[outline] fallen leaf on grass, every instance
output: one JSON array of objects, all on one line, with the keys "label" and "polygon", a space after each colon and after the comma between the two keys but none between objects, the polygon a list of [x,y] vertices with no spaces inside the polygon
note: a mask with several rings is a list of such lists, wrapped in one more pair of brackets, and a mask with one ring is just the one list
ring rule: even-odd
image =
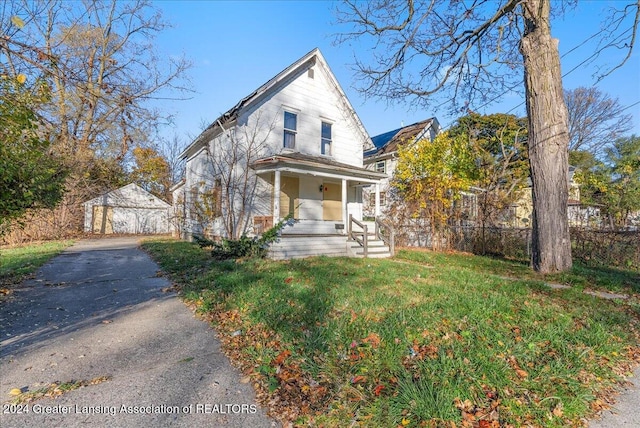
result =
[{"label": "fallen leaf on grass", "polygon": [[528,373],[520,367],[515,357],[515,356],[512,355],[507,358],[507,360],[510,365],[514,370],[515,371],[517,376],[521,379],[528,377]]},{"label": "fallen leaf on grass", "polygon": [[353,384],[362,382],[363,383],[366,381],[366,377],[361,375],[356,375],[351,379],[351,383],[353,383]]},{"label": "fallen leaf on grass", "polygon": [[610,407],[610,406],[600,399],[597,399],[590,403],[590,405],[591,409],[597,412],[606,409]]},{"label": "fallen leaf on grass", "polygon": [[278,355],[272,362],[273,365],[280,365],[291,355],[291,351],[287,350],[285,350],[278,354]]},{"label": "fallen leaf on grass", "polygon": [[384,385],[380,384],[379,384],[374,388],[374,392],[373,390],[375,396],[380,396],[380,393],[381,395],[383,388],[384,390]]},{"label": "fallen leaf on grass", "polygon": [[552,412],[552,413],[554,416],[559,418],[563,416],[563,405],[562,403],[558,403],[554,408]]},{"label": "fallen leaf on grass", "polygon": [[[493,399],[488,407],[477,407],[471,400],[467,399],[463,401],[459,398],[455,398],[454,403],[455,407],[460,410],[462,418],[462,426],[467,427],[500,428],[499,415],[499,411],[500,399]],[[498,396],[492,392],[491,396]]]},{"label": "fallen leaf on grass", "polygon": [[528,377],[528,373],[524,370],[520,369],[515,369],[516,374],[522,379]]},{"label": "fallen leaf on grass", "polygon": [[362,339],[362,342],[370,344],[374,349],[378,347],[380,344],[381,340],[378,334],[374,333],[370,333],[366,338]]}]

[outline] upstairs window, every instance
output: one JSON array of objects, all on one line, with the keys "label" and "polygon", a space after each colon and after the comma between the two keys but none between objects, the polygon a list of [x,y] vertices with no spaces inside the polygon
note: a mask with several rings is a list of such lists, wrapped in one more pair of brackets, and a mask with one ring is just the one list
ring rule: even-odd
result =
[{"label": "upstairs window", "polygon": [[375,168],[376,172],[386,173],[386,160],[376,161]]},{"label": "upstairs window", "polygon": [[284,113],[284,148],[295,149],[295,141],[297,130],[297,115],[286,111]]},{"label": "upstairs window", "polygon": [[322,122],[321,127],[321,155],[332,155],[331,149],[332,139],[332,125],[326,122]]}]

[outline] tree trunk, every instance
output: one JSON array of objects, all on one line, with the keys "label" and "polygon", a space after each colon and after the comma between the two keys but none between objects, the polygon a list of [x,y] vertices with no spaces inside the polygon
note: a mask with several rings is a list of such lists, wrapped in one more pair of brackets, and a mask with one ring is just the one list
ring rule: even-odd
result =
[{"label": "tree trunk", "polygon": [[565,271],[571,268],[572,262],[567,211],[568,195],[568,116],[563,97],[560,63],[556,39],[552,39],[549,22],[550,0],[527,0],[522,6],[525,23],[525,31],[520,44],[520,49],[524,62],[524,77],[529,130],[528,146],[532,185],[533,210],[532,233],[532,268],[542,273]]}]

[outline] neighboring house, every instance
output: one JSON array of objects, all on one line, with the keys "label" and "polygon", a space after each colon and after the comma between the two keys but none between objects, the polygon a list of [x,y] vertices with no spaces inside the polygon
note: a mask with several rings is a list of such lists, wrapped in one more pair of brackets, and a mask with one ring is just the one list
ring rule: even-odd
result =
[{"label": "neighboring house", "polygon": [[[569,165],[568,176],[569,188],[567,213],[570,226],[583,226],[587,224],[591,225],[595,222],[599,223],[599,208],[582,206],[580,202],[580,191],[579,184],[573,179],[577,167]],[[528,186],[521,190],[518,200],[512,204],[508,212],[503,215],[503,222],[504,226],[520,228],[528,228],[532,227],[532,217],[533,209],[531,179],[528,179]]]},{"label": "neighboring house", "polygon": [[371,138],[374,148],[364,151],[364,164],[366,169],[386,174],[388,178],[383,179],[377,187],[366,188],[364,192],[364,216],[371,217],[384,213],[387,202],[387,193],[389,189],[389,183],[397,164],[397,153],[399,145],[410,143],[423,139],[433,140],[441,130],[440,126],[436,118],[434,117],[375,136]]},{"label": "neighboring house", "polygon": [[101,234],[165,234],[170,232],[169,221],[169,213],[171,205],[143,189],[134,182],[123,187],[106,193],[84,203],[85,214],[84,231],[88,233]]},{"label": "neighboring house", "polygon": [[[364,189],[364,216],[368,217],[383,214],[387,205],[387,193],[389,189],[389,183],[397,164],[397,153],[399,145],[413,142],[425,138],[432,140],[441,132],[441,128],[436,118],[431,118],[378,135],[371,138],[375,148],[365,150],[364,155],[364,166],[373,171],[386,173],[389,177],[381,181],[377,189],[372,186]],[[575,166],[569,166],[569,186],[568,214],[570,225],[575,226],[599,222],[599,208],[581,206],[579,185],[574,180]],[[531,227],[531,217],[533,209],[530,179],[529,185],[521,191],[518,200],[509,207],[501,216],[500,225],[507,227]],[[477,219],[478,205],[477,197],[482,194],[482,189],[473,186],[468,192],[463,192],[460,202],[464,214],[463,225],[469,226],[474,225]]]},{"label": "neighboring house", "polygon": [[[214,237],[237,237],[243,234],[259,234],[291,213],[297,221],[292,227],[286,227],[282,234],[338,236],[345,248],[349,214],[360,220],[362,216],[362,187],[376,184],[387,175],[363,168],[363,148],[371,146],[371,141],[361,122],[319,50],[314,49],[279,73],[215,120],[183,151],[182,156],[186,161],[185,185],[174,190],[183,194],[186,234],[204,234]],[[282,258],[312,254],[290,254],[284,251]],[[311,246],[318,240],[306,238],[304,244]],[[344,247],[335,254],[345,253]]]}]

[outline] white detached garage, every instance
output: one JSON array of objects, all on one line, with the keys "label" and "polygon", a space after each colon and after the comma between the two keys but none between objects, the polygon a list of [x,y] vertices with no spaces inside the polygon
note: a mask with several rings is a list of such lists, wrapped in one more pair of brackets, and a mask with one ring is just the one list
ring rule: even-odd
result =
[{"label": "white detached garage", "polygon": [[89,233],[104,234],[165,234],[170,232],[169,215],[171,205],[143,189],[134,183],[125,186],[99,196],[84,203],[85,214],[84,231]]}]

